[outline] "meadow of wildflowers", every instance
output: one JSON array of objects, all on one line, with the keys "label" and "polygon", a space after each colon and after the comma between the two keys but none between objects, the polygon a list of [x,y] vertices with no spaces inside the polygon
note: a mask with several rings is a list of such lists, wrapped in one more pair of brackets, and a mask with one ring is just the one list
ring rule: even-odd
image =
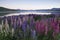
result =
[{"label": "meadow of wildflowers", "polygon": [[60,16],[56,17],[58,16],[54,15],[56,16],[52,15],[54,16],[48,15],[20,15],[16,16],[6,16],[8,17],[5,16],[1,18],[1,24],[2,26],[0,30],[0,40],[60,40]]}]

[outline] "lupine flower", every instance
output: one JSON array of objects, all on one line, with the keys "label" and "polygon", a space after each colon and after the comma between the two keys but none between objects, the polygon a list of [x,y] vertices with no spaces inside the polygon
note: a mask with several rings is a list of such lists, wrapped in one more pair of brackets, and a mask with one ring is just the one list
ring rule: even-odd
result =
[{"label": "lupine flower", "polygon": [[17,23],[17,27],[20,26],[20,19],[19,21],[20,18],[18,16]]},{"label": "lupine flower", "polygon": [[59,33],[59,25],[56,18],[54,20],[56,27],[55,29],[56,33]]},{"label": "lupine flower", "polygon": [[30,28],[34,28],[34,20],[33,16],[30,16]]},{"label": "lupine flower", "polygon": [[22,28],[24,35],[25,38],[27,36],[26,32],[27,26],[27,22],[26,21],[22,23]]},{"label": "lupine flower", "polygon": [[22,23],[22,30],[25,31],[26,31],[27,23],[26,21]]},{"label": "lupine flower", "polygon": [[16,22],[18,18],[17,16],[16,16],[14,16],[14,22],[16,18]]},{"label": "lupine flower", "polygon": [[40,27],[39,20],[37,20],[35,24],[35,27],[36,31],[40,33],[39,30],[40,30],[39,27]]},{"label": "lupine flower", "polygon": [[29,19],[29,16],[27,16],[29,15],[25,16],[26,21],[30,20]]},{"label": "lupine flower", "polygon": [[17,26],[21,27],[22,23],[22,21],[20,17],[18,17],[17,24]]},{"label": "lupine flower", "polygon": [[22,20],[23,16],[23,15],[19,15],[19,16]]},{"label": "lupine flower", "polygon": [[11,32],[13,37],[14,33],[14,28],[13,27]]},{"label": "lupine flower", "polygon": [[59,24],[59,34],[60,32],[60,22]]},{"label": "lupine flower", "polygon": [[16,30],[17,27],[16,20],[15,18],[13,25],[14,29]]},{"label": "lupine flower", "polygon": [[11,15],[11,26],[13,23],[13,19]]},{"label": "lupine flower", "polygon": [[60,32],[60,18],[58,21],[59,29],[59,34]]},{"label": "lupine flower", "polygon": [[11,27],[11,16],[8,16],[7,18],[9,26]]},{"label": "lupine flower", "polygon": [[4,28],[5,26],[5,30],[8,34],[9,30],[9,27],[8,22],[6,17],[5,21],[5,25]]},{"label": "lupine flower", "polygon": [[31,36],[33,40],[36,40],[36,31],[33,29],[31,29]]},{"label": "lupine flower", "polygon": [[26,31],[27,24],[27,20],[26,22],[25,17],[23,17],[22,29],[24,31]]},{"label": "lupine flower", "polygon": [[53,36],[57,35],[59,32],[59,27],[56,19],[53,20],[55,21],[51,21],[51,27],[53,32]]},{"label": "lupine flower", "polygon": [[40,23],[40,29],[41,33],[44,33],[45,29],[45,27],[44,20],[41,20]]},{"label": "lupine flower", "polygon": [[36,25],[36,29],[40,34],[44,33],[45,29],[45,23],[44,25],[43,21],[37,21]]},{"label": "lupine flower", "polygon": [[54,30],[57,25],[57,23],[53,21],[52,20],[51,25]]},{"label": "lupine flower", "polygon": [[45,25],[45,35],[47,35],[48,31],[49,27],[48,29],[48,20],[46,20]]}]

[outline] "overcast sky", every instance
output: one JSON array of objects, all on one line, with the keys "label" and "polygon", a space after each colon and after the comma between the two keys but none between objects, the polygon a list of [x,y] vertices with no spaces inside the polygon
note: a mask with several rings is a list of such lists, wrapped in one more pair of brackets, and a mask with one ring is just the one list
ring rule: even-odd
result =
[{"label": "overcast sky", "polygon": [[0,8],[1,6],[4,7],[14,9],[45,9],[56,8],[60,8],[60,0],[0,0]]}]

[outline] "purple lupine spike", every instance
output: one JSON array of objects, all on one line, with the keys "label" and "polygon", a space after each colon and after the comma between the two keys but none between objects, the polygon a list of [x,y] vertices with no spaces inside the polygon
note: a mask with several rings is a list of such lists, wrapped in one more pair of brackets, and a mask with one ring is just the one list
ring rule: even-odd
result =
[{"label": "purple lupine spike", "polygon": [[34,40],[36,40],[36,31],[33,29],[31,29],[31,38]]},{"label": "purple lupine spike", "polygon": [[11,18],[11,16],[8,16],[7,19],[10,20]]},{"label": "purple lupine spike", "polygon": [[12,15],[11,18],[11,26],[13,26],[13,21],[14,23]]},{"label": "purple lupine spike", "polygon": [[27,21],[26,21],[22,23],[22,30],[25,31],[26,31],[27,23]]},{"label": "purple lupine spike", "polygon": [[31,36],[35,37],[34,36],[36,35],[36,31],[32,29],[31,30]]},{"label": "purple lupine spike", "polygon": [[19,15],[19,16],[22,20],[23,16],[23,15]]},{"label": "purple lupine spike", "polygon": [[10,21],[11,23],[11,16],[8,16],[7,18],[9,23]]},{"label": "purple lupine spike", "polygon": [[19,18],[18,16],[16,23],[17,21],[17,26],[21,26],[19,25],[20,23]]},{"label": "purple lupine spike", "polygon": [[33,16],[30,16],[30,28],[33,28],[34,26],[34,20]]},{"label": "purple lupine spike", "polygon": [[17,27],[21,26],[19,25],[19,21],[18,19],[16,25],[17,23]]},{"label": "purple lupine spike", "polygon": [[18,16],[15,16],[16,20],[18,19]]},{"label": "purple lupine spike", "polygon": [[20,18],[19,22],[20,20],[20,27],[22,24],[22,20]]},{"label": "purple lupine spike", "polygon": [[22,29],[24,33],[24,37],[28,36],[27,35],[26,33],[28,32],[26,32],[27,28],[27,21],[24,21],[22,24]]},{"label": "purple lupine spike", "polygon": [[14,19],[13,26],[16,31],[17,26],[16,19]]},{"label": "purple lupine spike", "polygon": [[27,30],[27,27],[28,23],[26,19],[25,18],[24,16],[23,18],[22,29],[24,33],[24,37],[28,36],[26,35],[27,31],[26,33]]},{"label": "purple lupine spike", "polygon": [[20,17],[18,17],[17,24],[17,26],[21,27],[22,23],[22,21]]}]

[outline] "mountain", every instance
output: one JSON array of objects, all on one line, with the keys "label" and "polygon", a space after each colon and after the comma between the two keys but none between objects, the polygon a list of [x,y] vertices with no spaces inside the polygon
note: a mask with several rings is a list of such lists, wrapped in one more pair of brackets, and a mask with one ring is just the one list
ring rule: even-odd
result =
[{"label": "mountain", "polygon": [[0,7],[0,11],[16,11],[20,9],[11,9],[3,7]]},{"label": "mountain", "polygon": [[59,11],[60,11],[60,8],[53,8],[50,10]]},{"label": "mountain", "polygon": [[14,13],[20,11],[20,9],[11,9],[3,7],[0,7],[0,16],[2,16],[10,13]]}]

